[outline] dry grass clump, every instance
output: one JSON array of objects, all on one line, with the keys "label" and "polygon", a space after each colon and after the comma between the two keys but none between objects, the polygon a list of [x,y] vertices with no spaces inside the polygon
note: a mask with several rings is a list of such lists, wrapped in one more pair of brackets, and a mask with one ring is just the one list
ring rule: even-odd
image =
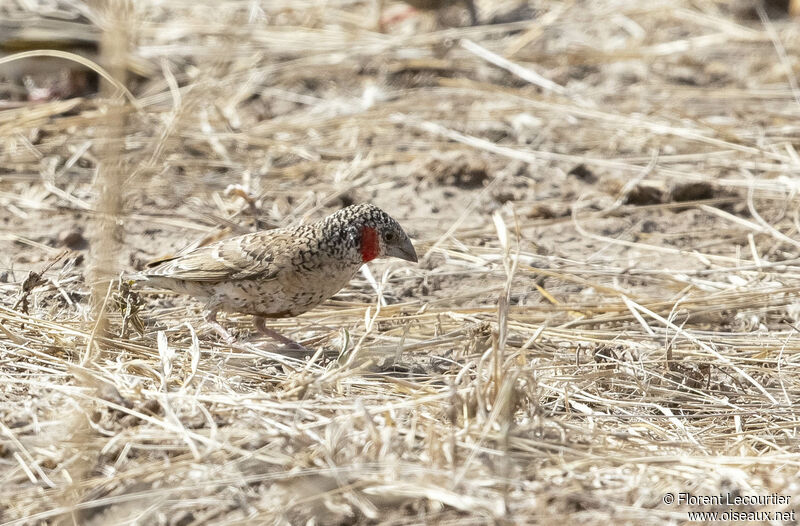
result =
[{"label": "dry grass clump", "polygon": [[[8,73],[0,92],[0,513],[1,524],[287,524],[682,523],[695,508],[662,502],[666,493],[769,495],[797,494],[798,395],[800,239],[797,208],[800,95],[796,82],[800,28],[777,10],[719,1],[480,2],[482,27],[434,27],[424,17],[398,22],[385,34],[374,31],[371,3],[352,1],[116,2],[3,4],[0,16],[17,28],[43,17],[90,25],[98,54],[79,53],[62,39],[54,58],[82,60],[115,82],[101,94],[28,102],[23,79]],[[389,261],[373,266],[334,299],[300,318],[275,321],[272,327],[302,341],[312,353],[287,352],[255,336],[246,317],[226,318],[240,343],[224,345],[202,322],[197,302],[160,291],[134,290],[106,279],[194,242],[316,218],[338,207],[363,200],[384,207],[412,232],[421,260],[417,267]],[[128,9],[126,29],[115,34],[114,8]],[[792,510],[790,502],[735,510]],[[101,64],[110,45],[124,63]],[[99,187],[109,191],[110,206],[101,205]],[[443,20],[464,19],[457,6]]]}]

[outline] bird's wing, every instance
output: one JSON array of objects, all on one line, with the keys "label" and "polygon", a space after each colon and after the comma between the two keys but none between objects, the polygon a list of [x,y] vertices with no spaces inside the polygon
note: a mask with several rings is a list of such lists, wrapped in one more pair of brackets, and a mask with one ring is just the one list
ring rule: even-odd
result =
[{"label": "bird's wing", "polygon": [[257,279],[265,280],[275,278],[279,270],[287,265],[292,257],[293,237],[287,231],[274,230],[248,234],[216,242],[170,259],[160,260],[155,267],[146,271],[144,276],[205,282],[230,280]]}]

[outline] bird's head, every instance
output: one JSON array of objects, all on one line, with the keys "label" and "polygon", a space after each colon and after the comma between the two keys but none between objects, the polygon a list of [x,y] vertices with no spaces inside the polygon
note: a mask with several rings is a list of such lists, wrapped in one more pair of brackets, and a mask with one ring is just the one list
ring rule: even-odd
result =
[{"label": "bird's head", "polygon": [[346,224],[348,242],[358,249],[362,262],[366,262],[383,257],[395,257],[412,262],[418,261],[416,252],[408,236],[399,224],[385,212],[376,206],[369,204],[360,204],[347,207],[330,216],[330,220]]}]

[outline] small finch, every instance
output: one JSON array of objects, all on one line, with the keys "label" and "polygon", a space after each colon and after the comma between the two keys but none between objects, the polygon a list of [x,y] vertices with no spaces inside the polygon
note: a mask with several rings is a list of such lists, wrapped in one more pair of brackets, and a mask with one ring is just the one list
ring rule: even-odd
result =
[{"label": "small finch", "polygon": [[349,282],[364,263],[380,257],[394,257],[417,263],[417,255],[411,242],[399,224],[381,209],[371,204],[359,204],[342,209],[318,222],[286,228],[256,232],[215,242],[172,258],[157,261],[138,277],[153,285],[193,296],[206,302],[205,320],[229,342],[232,338],[216,321],[216,311],[236,312],[253,315],[256,328],[261,332],[285,344],[295,344],[291,340],[265,326],[264,319],[296,316],[310,310],[335,294]]},{"label": "small finch", "polygon": [[439,9],[460,3],[463,3],[467,8],[469,12],[471,24],[476,26],[478,22],[477,11],[474,0],[402,0],[407,4],[419,10],[434,10]]},{"label": "small finch", "polygon": [[[452,5],[463,4],[468,10],[470,18],[470,23],[474,26],[478,24],[478,15],[475,0],[404,0],[402,1],[416,10],[425,11],[433,11],[448,7]],[[378,0],[378,8],[379,16],[383,13],[386,0]],[[387,22],[382,19],[379,23],[379,28],[383,28]]]}]

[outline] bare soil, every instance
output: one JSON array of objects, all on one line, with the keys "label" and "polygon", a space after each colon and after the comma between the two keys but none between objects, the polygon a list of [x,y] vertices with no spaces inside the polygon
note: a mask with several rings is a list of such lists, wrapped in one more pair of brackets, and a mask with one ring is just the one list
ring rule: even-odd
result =
[{"label": "bare soil", "polygon": [[[0,524],[435,524],[532,523],[637,524],[689,522],[688,511],[729,509],[665,503],[664,495],[782,495],[788,501],[733,510],[792,511],[797,492],[798,396],[800,225],[797,210],[800,132],[800,27],[781,3],[668,0],[661,2],[478,2],[482,24],[468,28],[462,6],[401,18],[377,33],[374,4],[349,1],[135,3],[122,21],[104,3],[34,2],[0,8],[14,29],[55,19],[95,28],[79,48],[48,24],[52,41],[30,45],[79,53],[113,69],[101,56],[116,42],[128,50],[125,95],[101,80],[59,85],[73,74],[51,65],[36,77],[54,96],[31,101],[31,83],[6,69],[0,97]],[[413,237],[421,262],[378,261],[325,305],[296,319],[278,320],[271,327],[303,343],[310,352],[287,351],[257,334],[247,316],[220,317],[239,342],[228,346],[202,322],[200,302],[164,291],[107,289],[106,278],[140,270],[147,261],[220,237],[312,220],[359,201],[377,204],[397,219]],[[114,175],[121,206],[104,232],[98,189]],[[103,327],[90,301],[93,285],[101,290]],[[406,8],[388,5],[393,17]]]}]

